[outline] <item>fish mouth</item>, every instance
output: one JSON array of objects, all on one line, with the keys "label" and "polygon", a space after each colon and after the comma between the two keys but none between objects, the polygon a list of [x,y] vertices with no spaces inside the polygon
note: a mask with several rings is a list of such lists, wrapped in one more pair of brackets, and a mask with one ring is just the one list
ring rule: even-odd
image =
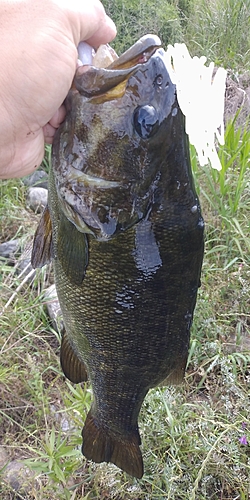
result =
[{"label": "fish mouth", "polygon": [[162,46],[161,41],[159,37],[155,35],[146,35],[141,37],[138,41],[125,52],[121,56],[108,66],[109,69],[130,69],[134,66],[147,62],[156,50]]},{"label": "fish mouth", "polygon": [[80,94],[86,97],[91,98],[105,95],[109,99],[120,97],[124,94],[128,79],[138,70],[141,65],[147,63],[156,50],[162,46],[161,41],[157,35],[145,35],[138,40],[137,42],[106,68],[97,68],[91,65],[86,72],[86,67],[82,66],[77,69],[74,81],[75,87]]}]

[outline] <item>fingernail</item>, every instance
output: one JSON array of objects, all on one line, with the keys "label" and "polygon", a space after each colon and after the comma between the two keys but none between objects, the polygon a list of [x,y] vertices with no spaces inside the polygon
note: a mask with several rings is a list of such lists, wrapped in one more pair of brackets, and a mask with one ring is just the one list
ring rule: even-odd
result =
[{"label": "fingernail", "polygon": [[79,59],[83,65],[92,65],[93,53],[93,49],[88,43],[84,42],[81,41],[78,46],[78,55]]}]

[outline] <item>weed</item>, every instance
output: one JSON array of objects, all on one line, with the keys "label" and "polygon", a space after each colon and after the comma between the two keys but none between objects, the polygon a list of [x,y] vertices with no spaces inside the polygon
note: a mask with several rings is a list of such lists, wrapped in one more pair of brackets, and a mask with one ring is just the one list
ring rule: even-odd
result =
[{"label": "weed", "polygon": [[[32,280],[24,281],[7,261],[1,259],[0,324],[1,331],[0,344],[1,363],[0,368],[0,460],[3,447],[9,456],[0,466],[0,491],[2,500],[15,500],[18,494],[6,483],[5,466],[16,457],[35,473],[27,491],[18,493],[20,500],[129,500],[211,500],[248,499],[250,492],[250,451],[249,389],[250,379],[250,268],[249,264],[250,134],[248,128],[236,130],[234,119],[226,128],[225,145],[218,149],[223,169],[219,172],[198,166],[195,152],[191,146],[192,166],[206,224],[206,246],[201,285],[195,312],[185,383],[177,388],[157,388],[150,391],[144,402],[140,416],[140,427],[145,468],[143,479],[139,481],[129,477],[110,464],[91,464],[81,454],[81,430],[92,400],[91,390],[88,385],[73,385],[65,380],[61,372],[59,360],[60,335],[53,330],[44,309],[44,291],[54,278],[51,269],[43,270]],[[185,33],[195,53],[205,54],[232,67],[245,64],[249,48],[248,26],[249,20],[249,2],[220,0],[169,2],[164,13],[172,16],[172,21],[165,24],[167,28],[181,29],[180,37]],[[34,231],[39,218],[25,208],[25,189],[21,181],[13,180],[0,183],[0,213],[2,229],[1,242],[16,237],[22,237],[25,247]],[[163,2],[119,2],[105,2],[110,9],[119,4],[121,38],[117,41],[119,47],[132,44],[131,36],[136,38],[151,26],[153,16],[155,31],[165,17],[160,15]],[[130,5],[136,8],[137,16],[130,17]],[[50,147],[45,158],[49,163]],[[185,14],[178,18],[179,8]]]},{"label": "weed", "polygon": [[238,70],[241,68],[249,66],[249,58],[250,44],[249,37],[245,37],[249,29],[250,11],[250,5],[249,0],[211,0],[208,2],[205,0],[200,0],[197,2],[193,2],[193,8],[190,14],[186,33],[186,37],[189,42],[190,49],[197,55],[205,55],[211,60],[215,61],[216,65]]}]

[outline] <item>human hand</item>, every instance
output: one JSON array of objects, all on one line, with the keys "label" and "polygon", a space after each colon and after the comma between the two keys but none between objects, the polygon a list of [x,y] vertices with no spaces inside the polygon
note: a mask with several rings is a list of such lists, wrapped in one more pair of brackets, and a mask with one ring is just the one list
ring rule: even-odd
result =
[{"label": "human hand", "polygon": [[80,41],[85,40],[96,49],[101,43],[107,43],[115,37],[116,31],[113,23],[106,15],[100,0],[1,0],[0,5],[0,44],[1,48],[0,101],[0,178],[21,177],[33,172],[41,163],[44,153],[44,141],[51,143],[56,129],[65,117],[63,102],[70,88],[75,72],[77,64],[77,47]]}]

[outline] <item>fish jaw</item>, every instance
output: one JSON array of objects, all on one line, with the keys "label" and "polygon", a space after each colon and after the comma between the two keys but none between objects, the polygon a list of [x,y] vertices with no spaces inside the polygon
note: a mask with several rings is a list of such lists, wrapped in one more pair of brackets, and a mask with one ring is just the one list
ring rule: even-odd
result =
[{"label": "fish jaw", "polygon": [[125,86],[120,84],[126,83],[128,79],[133,73],[137,71],[139,65],[148,61],[152,55],[161,45],[160,39],[155,35],[147,35],[138,40],[137,42],[118,58],[117,58],[106,68],[91,66],[80,66],[76,72],[74,80],[74,84],[79,93],[83,96],[90,97],[102,95],[111,91],[110,97],[121,95],[120,90],[115,95],[112,91],[120,85],[121,92],[125,92]]}]

